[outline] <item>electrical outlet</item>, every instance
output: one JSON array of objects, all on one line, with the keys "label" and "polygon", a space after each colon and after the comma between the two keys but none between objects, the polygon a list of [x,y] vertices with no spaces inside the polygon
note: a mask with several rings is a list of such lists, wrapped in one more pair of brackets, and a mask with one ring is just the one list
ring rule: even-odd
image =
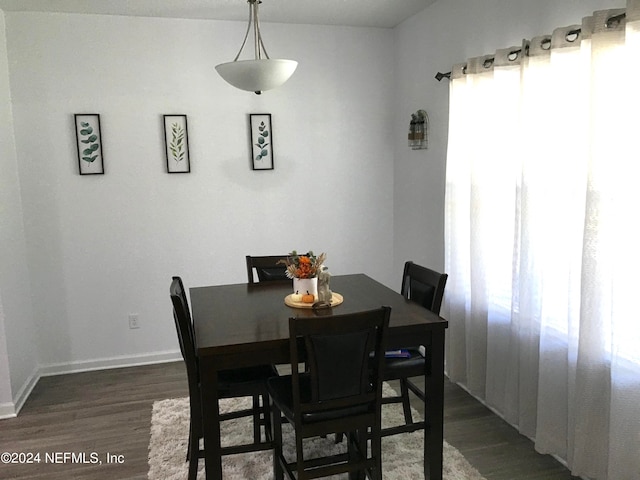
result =
[{"label": "electrical outlet", "polygon": [[129,328],[132,329],[136,329],[140,328],[139,321],[139,315],[137,314],[129,314]]}]

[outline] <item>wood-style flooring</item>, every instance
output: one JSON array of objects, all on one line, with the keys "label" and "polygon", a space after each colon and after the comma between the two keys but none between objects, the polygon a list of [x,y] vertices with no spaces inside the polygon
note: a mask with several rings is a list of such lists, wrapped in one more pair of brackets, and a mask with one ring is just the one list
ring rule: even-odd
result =
[{"label": "wood-style flooring", "polygon": [[[0,453],[5,452],[40,455],[40,463],[22,464],[0,463],[0,479],[95,480],[141,480],[147,478],[147,459],[152,402],[156,400],[187,395],[186,373],[182,362],[44,377],[39,381],[17,418],[0,420]],[[456,385],[445,382],[445,439],[459,449],[487,480],[575,480],[563,466],[551,457],[536,453],[531,442]],[[45,463],[46,456],[57,463]],[[84,454],[86,463],[78,463]],[[108,453],[112,462],[107,464]]]}]

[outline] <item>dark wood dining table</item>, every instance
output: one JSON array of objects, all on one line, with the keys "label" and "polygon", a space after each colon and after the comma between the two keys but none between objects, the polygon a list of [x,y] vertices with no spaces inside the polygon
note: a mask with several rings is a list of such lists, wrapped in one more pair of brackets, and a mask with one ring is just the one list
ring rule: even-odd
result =
[{"label": "dark wood dining table", "polygon": [[222,468],[217,379],[219,370],[263,364],[289,364],[288,318],[298,316],[342,314],[374,309],[386,304],[392,308],[389,329],[387,350],[410,345],[422,345],[426,346],[425,385],[427,393],[425,413],[429,426],[425,431],[424,454],[424,479],[442,480],[443,440],[444,345],[447,321],[405,298],[391,289],[363,274],[332,276],[331,290],[343,295],[343,303],[332,308],[318,310],[294,308],[285,305],[284,298],[293,291],[291,282],[271,282],[259,284],[239,284],[197,287],[189,289],[200,367],[206,475],[207,479],[222,480]]}]

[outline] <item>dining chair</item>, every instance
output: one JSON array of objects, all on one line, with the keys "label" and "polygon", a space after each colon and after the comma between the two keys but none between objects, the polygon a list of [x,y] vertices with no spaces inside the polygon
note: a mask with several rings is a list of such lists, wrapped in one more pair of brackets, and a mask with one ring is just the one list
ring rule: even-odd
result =
[{"label": "dining chair", "polygon": [[[399,380],[400,386],[400,394],[396,396],[385,397],[382,401],[383,404],[402,403],[405,423],[406,424],[382,429],[382,436],[425,429],[426,421],[414,422],[412,417],[409,394],[409,390],[421,400],[425,402],[425,393],[409,377],[424,376],[425,362],[425,356],[430,354],[430,349],[418,346],[403,347],[409,357],[385,357],[383,381]],[[446,273],[440,273],[407,260],[404,267],[401,289],[402,296],[437,314],[440,312],[443,296],[448,276]]]},{"label": "dining chair", "polygon": [[[220,422],[237,418],[253,416],[254,438],[251,444],[222,447],[222,455],[270,449],[273,445],[271,434],[271,426],[268,397],[266,385],[267,379],[277,374],[276,369],[269,365],[220,371],[218,381],[218,398],[252,397],[252,407],[219,415]],[[193,480],[197,478],[198,459],[204,457],[204,451],[200,447],[200,440],[203,436],[203,432],[199,374],[199,363],[195,345],[195,338],[193,325],[183,283],[180,277],[174,275],[170,287],[170,295],[173,307],[174,319],[181,351],[186,366],[190,401],[190,422],[187,458],[189,464],[188,479]],[[264,441],[261,430],[264,425]]]},{"label": "dining chair", "polygon": [[[276,281],[287,280],[286,271],[286,265],[277,263],[280,261],[287,259],[287,255],[277,256],[253,256],[247,255],[246,259],[248,283],[252,284],[271,281]],[[254,277],[254,270],[257,276],[257,283]]]},{"label": "dining chair", "polygon": [[[363,472],[372,480],[381,480],[381,425],[382,371],[384,359],[384,349],[391,308],[383,307],[375,310],[343,315],[297,317],[289,319],[289,340],[291,375],[269,378],[268,387],[271,401],[274,448],[274,480],[282,480],[285,472],[289,479],[302,480],[359,471]],[[302,439],[330,434],[339,431],[346,432],[347,452],[305,459]],[[292,425],[296,448],[296,461],[289,461],[283,454],[283,439],[282,424],[283,418]],[[307,367],[303,372],[298,368],[303,354]],[[366,446],[369,438],[370,450]]]}]

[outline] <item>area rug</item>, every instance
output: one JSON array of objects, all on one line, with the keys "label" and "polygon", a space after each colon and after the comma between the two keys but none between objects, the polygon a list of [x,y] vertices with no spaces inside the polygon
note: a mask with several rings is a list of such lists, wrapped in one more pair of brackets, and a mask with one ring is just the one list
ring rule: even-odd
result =
[{"label": "area rug", "polygon": [[[185,461],[189,428],[189,398],[159,400],[153,404],[149,450],[149,480],[182,480],[187,478],[188,465]],[[383,480],[404,480],[423,479],[423,431],[385,437],[382,441],[383,457]],[[225,480],[272,480],[273,456],[271,451],[223,456],[223,476]],[[459,451],[445,442],[443,480],[484,480],[477,470],[473,468]],[[249,442],[252,435],[251,423],[247,418],[222,422],[223,446]],[[324,454],[331,450],[344,449],[345,443],[334,445],[334,436],[305,440],[305,450],[312,457],[314,451]],[[401,404],[383,405],[383,427],[391,426],[403,423]],[[250,398],[220,400],[221,412],[250,407]],[[291,442],[285,448],[285,453],[290,459],[295,457],[295,445]],[[283,426],[283,438],[292,439],[293,435],[288,424]],[[204,478],[204,461],[200,459],[198,478]],[[385,396],[393,394],[392,388],[385,384]],[[421,418],[417,411],[413,411],[414,418]],[[330,478],[341,479],[348,477],[344,475]]]}]

